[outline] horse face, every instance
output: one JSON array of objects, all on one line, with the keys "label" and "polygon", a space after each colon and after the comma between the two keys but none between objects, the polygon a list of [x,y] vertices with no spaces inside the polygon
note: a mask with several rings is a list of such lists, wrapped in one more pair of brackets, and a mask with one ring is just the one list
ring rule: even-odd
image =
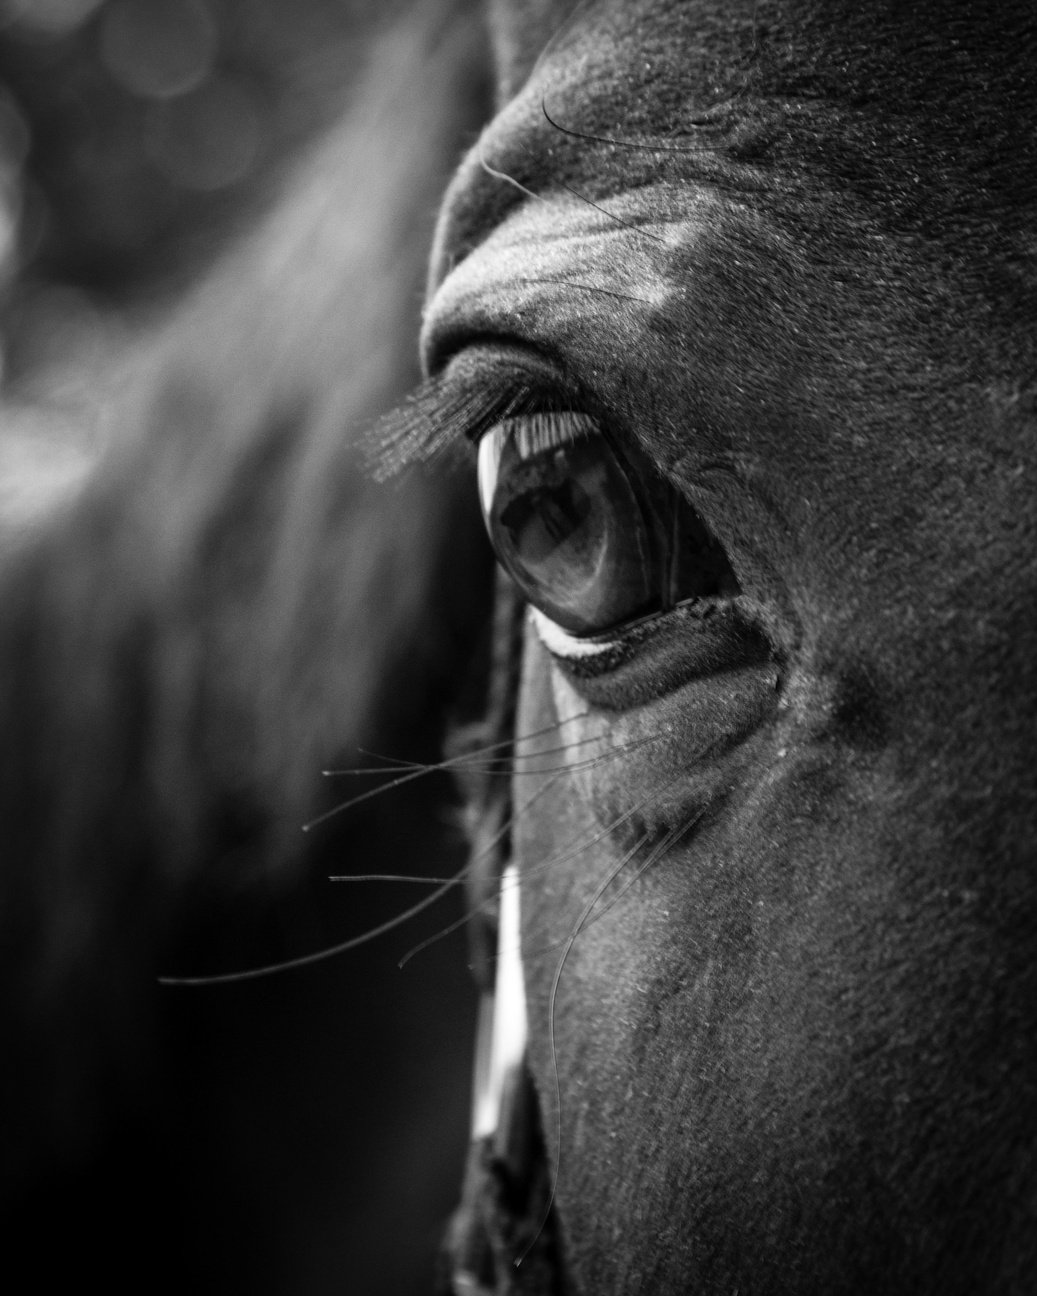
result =
[{"label": "horse face", "polygon": [[566,1278],[580,1292],[1008,1292],[1033,1279],[1034,1152],[1037,691],[1034,158],[1036,26],[1029,5],[1004,5],[988,20],[974,5],[617,3],[499,6],[500,112],[454,181],[441,225],[424,354],[456,407],[483,408],[484,498],[502,553],[534,609],[525,631],[516,730],[512,844],[520,875],[529,1068],[539,1100]]}]

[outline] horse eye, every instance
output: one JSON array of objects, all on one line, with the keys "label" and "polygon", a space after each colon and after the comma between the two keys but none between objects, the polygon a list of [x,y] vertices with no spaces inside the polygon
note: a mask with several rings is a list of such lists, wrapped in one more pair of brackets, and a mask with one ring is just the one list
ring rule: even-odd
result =
[{"label": "horse eye", "polygon": [[691,599],[737,593],[737,584],[721,549],[681,495],[647,464],[621,454],[590,416],[570,411],[505,419],[484,433],[478,447],[478,487],[484,518],[497,558],[532,604],[569,633],[579,636],[598,636]]}]

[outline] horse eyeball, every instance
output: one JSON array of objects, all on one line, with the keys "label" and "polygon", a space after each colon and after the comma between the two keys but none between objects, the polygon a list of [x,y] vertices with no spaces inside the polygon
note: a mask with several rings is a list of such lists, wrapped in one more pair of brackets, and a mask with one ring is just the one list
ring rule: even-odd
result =
[{"label": "horse eyeball", "polygon": [[504,420],[483,434],[478,447],[478,487],[485,523],[499,562],[516,582],[529,602],[562,628],[576,636],[599,636],[693,598],[732,592],[733,577],[716,544],[678,492],[646,464],[635,467],[633,460],[621,455],[590,416],[570,411],[534,414]]}]

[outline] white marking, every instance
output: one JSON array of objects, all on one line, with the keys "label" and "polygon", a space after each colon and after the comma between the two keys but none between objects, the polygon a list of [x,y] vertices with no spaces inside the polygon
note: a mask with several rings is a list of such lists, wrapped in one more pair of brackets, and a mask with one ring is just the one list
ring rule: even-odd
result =
[{"label": "white marking", "polygon": [[545,647],[554,656],[572,659],[587,659],[602,655],[612,649],[614,641],[603,642],[580,639],[572,636],[534,607],[529,607],[530,618],[538,636]]},{"label": "white marking", "polygon": [[528,1034],[524,983],[520,951],[520,905],[518,868],[510,863],[504,870],[501,878],[497,965],[494,993],[483,997],[480,1009],[477,1040],[472,1133],[474,1139],[492,1136],[499,1128],[506,1078],[523,1063]]}]

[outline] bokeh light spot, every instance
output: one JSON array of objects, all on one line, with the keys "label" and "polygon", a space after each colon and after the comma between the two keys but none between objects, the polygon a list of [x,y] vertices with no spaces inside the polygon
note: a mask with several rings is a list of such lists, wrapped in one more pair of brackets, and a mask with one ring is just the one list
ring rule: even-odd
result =
[{"label": "bokeh light spot", "polygon": [[68,35],[83,23],[101,4],[103,0],[3,0],[0,4],[0,24],[14,23],[39,35],[57,37]]},{"label": "bokeh light spot", "polygon": [[190,93],[209,77],[217,51],[218,32],[212,13],[204,0],[113,0],[101,16],[99,41],[101,57],[110,74],[124,88],[142,97],[163,100]]}]

